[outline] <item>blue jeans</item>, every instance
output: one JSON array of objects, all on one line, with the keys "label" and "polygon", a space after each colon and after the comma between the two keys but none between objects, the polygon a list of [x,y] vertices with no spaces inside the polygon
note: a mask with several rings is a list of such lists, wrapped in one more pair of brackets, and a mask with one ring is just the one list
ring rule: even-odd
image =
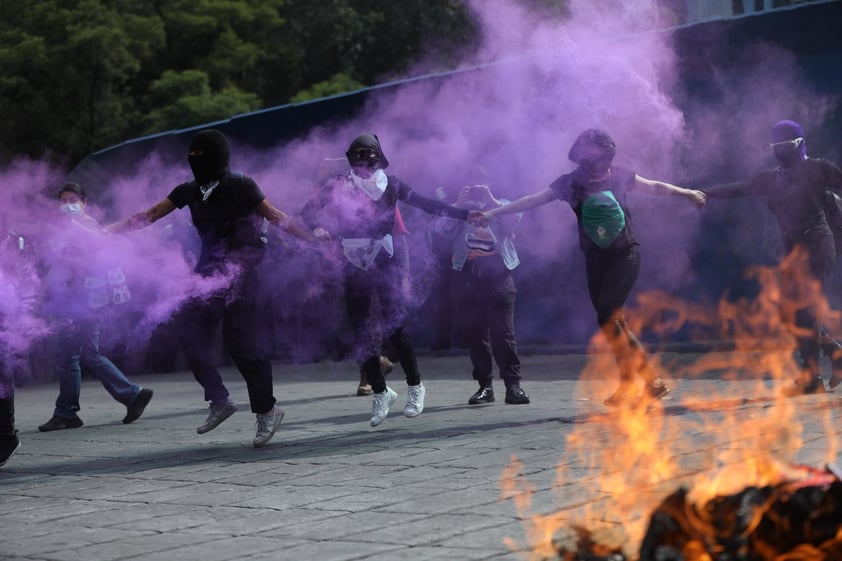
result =
[{"label": "blue jeans", "polygon": [[106,357],[99,353],[100,325],[95,321],[79,321],[74,323],[60,334],[56,343],[55,364],[55,371],[59,378],[60,390],[53,416],[70,419],[76,418],[80,408],[79,403],[82,369],[99,380],[108,393],[117,401],[128,406],[138,395],[141,389],[138,385],[131,383],[119,369]]}]

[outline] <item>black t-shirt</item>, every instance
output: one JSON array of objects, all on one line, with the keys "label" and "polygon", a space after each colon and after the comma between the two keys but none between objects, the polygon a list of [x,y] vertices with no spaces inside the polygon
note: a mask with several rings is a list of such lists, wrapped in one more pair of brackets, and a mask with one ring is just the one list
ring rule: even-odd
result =
[{"label": "black t-shirt", "polygon": [[224,262],[231,261],[249,264],[261,256],[264,245],[260,231],[264,219],[256,212],[256,208],[266,197],[253,179],[238,173],[231,173],[221,178],[206,200],[199,185],[194,181],[183,183],[175,187],[167,197],[177,208],[189,207],[193,223],[197,230],[202,243],[201,253],[195,271],[202,273],[210,273]]},{"label": "black t-shirt", "polygon": [[576,214],[579,234],[580,250],[585,251],[599,251],[606,248],[601,248],[586,234],[583,222],[583,203],[589,196],[605,192],[610,192],[624,214],[625,224],[623,230],[612,247],[624,247],[636,243],[632,233],[629,215],[626,204],[626,194],[635,187],[635,173],[627,168],[613,166],[610,174],[604,180],[596,181],[590,181],[584,178],[578,170],[560,177],[551,183],[550,187],[559,200],[567,202]]}]

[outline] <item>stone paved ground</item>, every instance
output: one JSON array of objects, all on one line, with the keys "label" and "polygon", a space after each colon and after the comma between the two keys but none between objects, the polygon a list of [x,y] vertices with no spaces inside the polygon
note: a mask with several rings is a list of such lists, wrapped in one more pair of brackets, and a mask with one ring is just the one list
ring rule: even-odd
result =
[{"label": "stone paved ground", "polygon": [[[627,439],[600,401],[613,390],[613,380],[597,376],[589,381],[576,381],[586,362],[582,354],[524,356],[524,386],[534,401],[528,406],[504,405],[501,383],[496,404],[469,408],[466,400],[475,389],[465,356],[421,357],[428,393],[425,413],[411,420],[400,415],[406,387],[395,372],[388,379],[400,395],[399,405],[379,428],[369,427],[370,398],[355,397],[355,369],[350,362],[275,366],[276,392],[288,415],[268,447],[253,449],[254,416],[248,412],[245,388],[237,373],[226,368],[225,377],[241,411],[206,436],[194,433],[206,412],[199,387],[188,373],[140,375],[134,379],[156,391],[144,417],[129,426],[119,423],[125,411],[94,380],[84,380],[80,429],[39,434],[36,426],[49,418],[57,389],[53,384],[21,388],[17,393],[18,424],[23,447],[0,473],[0,559],[73,561],[142,560],[190,561],[265,560],[509,560],[542,558],[528,538],[544,533],[541,521],[567,520],[611,526],[627,515],[644,521],[649,506],[683,483],[728,461],[728,452],[747,446],[768,449],[789,460],[820,466],[837,458],[838,395],[808,396],[775,403],[771,382],[725,381],[718,373],[691,379],[685,375],[702,354],[660,354],[674,386],[672,396],[650,412],[645,430]],[[656,477],[657,468],[621,465],[630,452],[611,451],[617,441],[656,448],[641,455],[670,463],[669,475]],[[640,481],[640,472],[652,475],[651,485]],[[717,357],[728,361],[733,353],[715,353]]]}]

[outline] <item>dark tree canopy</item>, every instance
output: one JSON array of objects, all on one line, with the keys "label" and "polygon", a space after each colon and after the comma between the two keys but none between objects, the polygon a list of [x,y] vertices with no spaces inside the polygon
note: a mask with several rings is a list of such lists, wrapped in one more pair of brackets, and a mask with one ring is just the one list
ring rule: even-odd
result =
[{"label": "dark tree canopy", "polygon": [[461,0],[162,0],[147,2],[119,0],[0,0],[0,118],[0,163],[18,156],[45,158],[70,167],[91,152],[137,136],[214,121],[253,110],[340,93],[406,75],[414,63],[424,62],[425,70],[447,70],[456,66],[460,54],[476,43],[478,32],[467,8]]}]

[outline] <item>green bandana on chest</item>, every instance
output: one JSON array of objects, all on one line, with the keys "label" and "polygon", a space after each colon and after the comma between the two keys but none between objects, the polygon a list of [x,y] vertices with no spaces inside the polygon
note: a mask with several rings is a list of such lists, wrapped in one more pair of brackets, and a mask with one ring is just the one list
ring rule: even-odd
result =
[{"label": "green bandana on chest", "polygon": [[601,248],[607,248],[614,242],[626,226],[626,220],[625,213],[613,194],[609,189],[591,194],[584,199],[581,209],[583,228],[588,237]]}]

